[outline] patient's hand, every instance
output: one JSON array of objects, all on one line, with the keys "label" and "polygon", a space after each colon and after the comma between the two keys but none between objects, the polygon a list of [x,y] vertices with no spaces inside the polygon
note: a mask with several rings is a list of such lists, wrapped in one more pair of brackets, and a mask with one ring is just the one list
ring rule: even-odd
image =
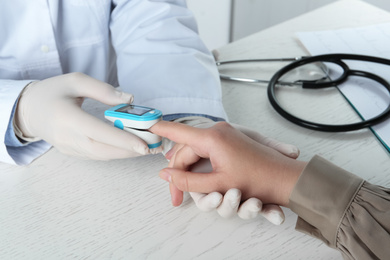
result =
[{"label": "patient's hand", "polygon": [[[274,224],[281,224],[284,220],[284,216],[283,212],[279,206],[271,204],[264,205],[258,198],[251,198],[246,201],[241,203],[241,191],[233,188],[223,195],[219,192],[203,193],[189,192],[199,209],[203,211],[209,211],[216,210],[223,217],[231,217],[237,215],[244,219],[256,218],[259,214],[265,217]],[[285,155],[295,159],[299,154],[299,150],[294,146],[289,144],[285,144],[270,138],[265,137],[254,131],[238,125],[233,125],[238,129],[257,142],[261,143],[270,147]],[[181,119],[182,123],[200,128],[209,128],[216,124],[216,123],[206,118],[194,117],[190,118]],[[170,160],[175,153],[183,147],[182,143],[175,145],[172,141],[164,138],[164,148],[167,159]],[[213,172],[209,159],[201,159],[189,168],[194,172]],[[174,185],[170,185],[170,189],[172,196],[172,202],[175,207],[182,203],[183,195]]]},{"label": "patient's hand", "polygon": [[[171,139],[179,143],[185,144],[181,149],[176,151],[169,162],[169,167],[160,171],[160,177],[174,185],[181,191],[193,191],[207,193],[215,191],[224,193],[233,188],[241,189],[243,200],[253,197],[260,199],[265,203],[287,206],[290,194],[299,176],[307,163],[290,158],[273,149],[253,140],[227,123],[219,123],[208,129],[199,129],[176,123],[163,122],[157,127],[153,128],[153,132]],[[209,158],[213,170],[210,174],[190,172],[191,166],[202,158]]]}]

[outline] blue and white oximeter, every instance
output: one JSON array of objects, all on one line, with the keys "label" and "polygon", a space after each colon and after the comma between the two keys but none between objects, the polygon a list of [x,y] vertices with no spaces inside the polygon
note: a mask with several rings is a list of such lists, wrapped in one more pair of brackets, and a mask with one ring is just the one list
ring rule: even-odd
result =
[{"label": "blue and white oximeter", "polygon": [[156,148],[162,145],[162,138],[148,131],[148,129],[156,123],[162,120],[162,112],[156,109],[142,106],[127,104],[120,104],[105,111],[104,116],[109,120],[114,123],[114,126],[121,129],[129,132],[141,138],[147,143],[149,148]]}]

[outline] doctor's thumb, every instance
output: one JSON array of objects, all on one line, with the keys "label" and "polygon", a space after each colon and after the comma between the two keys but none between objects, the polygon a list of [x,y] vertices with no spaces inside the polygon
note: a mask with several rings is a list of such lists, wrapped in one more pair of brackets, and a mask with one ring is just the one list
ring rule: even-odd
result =
[{"label": "doctor's thumb", "polygon": [[118,101],[120,101],[122,103],[131,104],[133,102],[134,98],[134,96],[132,94],[115,89],[115,95],[117,99],[118,97]]},{"label": "doctor's thumb", "polygon": [[111,106],[115,106],[121,104],[130,104],[133,102],[134,98],[132,94],[120,91],[111,86],[107,86],[101,87],[100,85],[100,89],[98,86],[94,91],[94,92],[93,96],[86,96],[88,97],[105,104]]},{"label": "doctor's thumb", "polygon": [[99,101],[108,105],[131,104],[132,103],[134,99],[133,95],[129,93],[123,92],[114,88],[112,88],[112,90],[107,93],[99,98]]},{"label": "doctor's thumb", "polygon": [[67,93],[67,96],[74,97],[84,97],[93,99],[98,101],[107,105],[116,105],[124,103],[128,104],[133,101],[133,95],[121,91],[109,84],[105,82],[101,81],[89,76],[82,73],[70,73],[63,75],[53,78],[55,78],[66,84],[61,84],[67,86],[66,88],[62,88],[65,93]]}]

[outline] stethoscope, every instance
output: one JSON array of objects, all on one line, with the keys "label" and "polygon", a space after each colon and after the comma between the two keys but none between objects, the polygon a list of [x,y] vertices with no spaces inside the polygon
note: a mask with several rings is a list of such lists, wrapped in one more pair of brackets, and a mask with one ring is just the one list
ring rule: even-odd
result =
[{"label": "stethoscope", "polygon": [[[298,85],[305,89],[321,89],[330,87],[334,87],[346,81],[351,76],[355,76],[368,78],[377,82],[386,88],[390,95],[390,85],[388,81],[379,76],[369,72],[358,70],[353,70],[342,60],[348,60],[363,61],[390,65],[390,60],[378,57],[354,54],[324,54],[326,55],[308,56],[291,58],[271,59],[254,59],[222,61],[216,61],[217,66],[221,66],[226,64],[254,62],[271,62],[276,61],[291,62],[276,72],[270,80],[265,80],[231,76],[224,74],[220,74],[220,79],[250,83],[268,83],[267,93],[269,101],[275,110],[283,117],[291,122],[303,127],[314,130],[328,132],[342,132],[358,130],[367,127],[371,127],[385,121],[390,115],[390,105],[380,114],[370,119],[355,123],[338,125],[317,123],[302,119],[293,115],[284,109],[279,103],[276,97],[275,90],[278,85]],[[344,70],[337,79],[331,79],[327,76],[312,80],[282,81],[280,79],[292,70],[304,65],[312,63],[319,63],[323,64],[324,62],[333,63]]]}]

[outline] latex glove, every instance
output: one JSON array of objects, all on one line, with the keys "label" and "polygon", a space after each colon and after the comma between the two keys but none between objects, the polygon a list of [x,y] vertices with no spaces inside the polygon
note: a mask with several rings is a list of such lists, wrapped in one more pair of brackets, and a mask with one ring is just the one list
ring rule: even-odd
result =
[{"label": "latex glove", "polygon": [[[234,189],[227,192],[224,196],[217,192],[206,194],[190,192],[191,196],[199,209],[203,211],[208,211],[217,210],[218,214],[225,218],[237,215],[243,219],[250,219],[262,215],[272,223],[278,225],[284,222],[285,215],[279,206],[270,204],[268,205],[263,205],[261,201],[255,198],[248,199],[248,200],[241,204],[241,191]],[[271,138],[265,137],[255,131],[242,126],[233,124],[235,128],[236,128],[254,140],[258,142],[274,149],[285,155],[295,159],[299,156],[299,149],[293,145],[282,143]],[[209,119],[202,117],[185,117],[174,121],[200,128],[208,128],[214,125],[216,123]],[[191,172],[211,172],[212,168],[209,160],[202,159],[191,168]],[[173,149],[174,142],[164,138],[164,150],[163,152],[169,160],[176,150],[180,149],[181,145],[177,145]],[[181,204],[180,197],[176,202],[174,196],[177,191],[173,185],[170,185],[171,194],[173,194],[173,203],[175,205]]]},{"label": "latex glove", "polygon": [[[15,132],[19,138],[30,142],[42,139],[51,144],[63,153],[86,158],[104,160],[124,158],[147,154],[151,152],[145,142],[139,138],[127,132],[105,123],[82,110],[81,106],[85,97],[94,99],[111,106],[123,103],[130,103],[134,100],[132,95],[118,91],[110,85],[80,73],[72,73],[30,83],[23,91],[20,97],[14,119]],[[159,153],[162,149],[153,151]]]},{"label": "latex glove", "polygon": [[285,220],[285,216],[282,210],[279,206],[272,204],[268,204],[264,205],[261,200],[255,198],[251,198],[245,201],[241,205],[241,191],[237,189],[230,189],[222,197],[222,193],[215,192],[207,194],[201,193],[190,192],[191,196],[199,209],[203,211],[212,211],[216,209],[219,215],[225,218],[229,218],[238,215],[242,219],[252,219],[257,217],[261,215],[273,224],[277,225],[281,225]]}]

